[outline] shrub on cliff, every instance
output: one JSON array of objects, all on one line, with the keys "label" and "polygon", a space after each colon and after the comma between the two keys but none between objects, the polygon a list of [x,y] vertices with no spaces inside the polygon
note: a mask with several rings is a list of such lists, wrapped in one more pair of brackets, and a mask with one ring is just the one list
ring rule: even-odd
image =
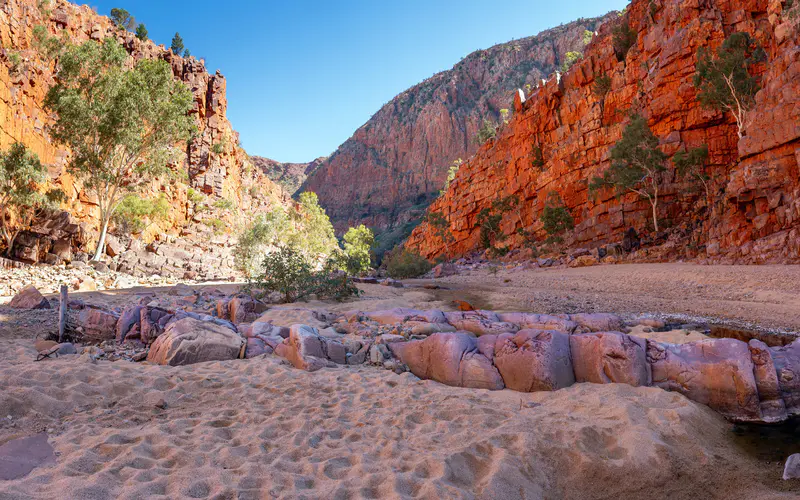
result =
[{"label": "shrub on cliff", "polygon": [[572,51],[565,54],[565,58],[560,68],[562,73],[566,73],[571,67],[583,57],[583,54],[580,52],[576,52]]},{"label": "shrub on cliff", "polygon": [[636,43],[637,37],[637,33],[630,26],[627,18],[622,18],[619,23],[612,30],[612,44],[618,61],[624,61],[631,47]]},{"label": "shrub on cliff", "polygon": [[0,153],[0,234],[3,240],[6,255],[11,257],[15,239],[21,231],[28,228],[38,213],[47,208],[57,206],[64,194],[58,190],[43,192],[43,187],[48,179],[47,169],[40,161],[37,155],[31,152],[22,143],[14,143],[8,151]]},{"label": "shrub on cliff", "polygon": [[612,85],[612,81],[611,77],[606,74],[601,74],[595,78],[593,86],[593,92],[596,97],[601,100],[605,98],[605,97],[611,89]]},{"label": "shrub on cliff", "polygon": [[518,204],[518,200],[516,196],[512,195],[506,197],[497,199],[493,201],[490,207],[482,209],[478,214],[476,222],[476,226],[480,229],[479,239],[482,248],[493,251],[500,254],[506,253],[507,249],[501,247],[497,247],[497,244],[503,242],[506,238],[501,230],[500,225],[505,214],[513,209]]},{"label": "shrub on cliff", "polygon": [[398,247],[387,253],[384,259],[386,270],[390,277],[398,279],[407,279],[420,277],[432,269],[432,264],[418,253],[401,247]]},{"label": "shrub on cliff", "polygon": [[481,127],[478,132],[476,139],[479,144],[483,144],[492,139],[496,137],[497,131],[497,125],[492,121],[488,119],[484,119],[483,123]]},{"label": "shrub on cliff", "polygon": [[560,196],[556,191],[552,191],[548,194],[546,203],[540,218],[543,224],[544,229],[548,236],[547,243],[560,243],[564,241],[562,236],[565,232],[574,228],[574,219],[564,205]]},{"label": "shrub on cliff", "polygon": [[708,146],[704,144],[687,152],[678,152],[674,155],[672,160],[679,175],[692,181],[701,183],[705,192],[706,205],[710,207],[712,203],[711,190],[711,177],[706,173],[705,168],[709,153]]},{"label": "shrub on cliff", "polygon": [[624,129],[622,138],[611,148],[611,156],[612,164],[604,173],[602,177],[594,177],[589,185],[589,194],[594,194],[599,190],[607,187],[615,189],[618,195],[626,193],[634,193],[648,200],[651,206],[654,229],[657,233],[659,229],[657,217],[658,198],[660,185],[662,181],[661,175],[666,169],[664,164],[668,156],[658,149],[658,140],[647,125],[647,120],[639,115],[635,115]]},{"label": "shrub on cliff", "polygon": [[158,176],[169,171],[168,166],[184,154],[179,144],[188,139],[194,121],[189,112],[193,106],[192,94],[186,86],[174,78],[169,63],[162,60],[141,60],[131,67],[129,54],[116,40],[108,38],[101,43],[89,41],[77,46],[71,46],[60,56],[55,85],[46,93],[45,108],[58,116],[49,133],[58,143],[68,146],[72,153],[67,168],[68,172],[82,181],[84,189],[95,195],[100,213],[100,235],[94,259],[99,259],[105,253],[105,241],[109,223],[120,202],[126,194],[137,191]]},{"label": "shrub on cliff", "polygon": [[147,41],[148,39],[148,31],[145,25],[142,23],[137,26],[136,29],[135,33],[137,38],[142,41]]},{"label": "shrub on cliff", "polygon": [[744,129],[749,122],[748,116],[755,104],[755,95],[759,89],[758,78],[750,74],[752,66],[763,60],[765,56],[764,52],[750,37],[747,33],[739,32],[729,36],[718,49],[715,54],[704,48],[699,49],[694,83],[698,91],[698,98],[703,106],[729,112],[734,116],[738,127],[738,134],[740,138],[744,135]]},{"label": "shrub on cliff", "polygon": [[144,230],[149,222],[157,222],[166,218],[169,210],[169,201],[163,193],[154,200],[143,198],[137,194],[131,194],[123,198],[114,213],[112,219],[117,233],[124,234],[139,233]]},{"label": "shrub on cliff", "polygon": [[335,269],[335,264],[329,261],[320,271],[315,270],[315,265],[298,251],[288,246],[281,246],[265,256],[260,267],[261,273],[250,283],[249,287],[264,294],[279,292],[284,301],[288,303],[306,299],[313,295],[320,299],[331,299],[342,300],[359,294],[357,287],[350,282],[346,274]]}]

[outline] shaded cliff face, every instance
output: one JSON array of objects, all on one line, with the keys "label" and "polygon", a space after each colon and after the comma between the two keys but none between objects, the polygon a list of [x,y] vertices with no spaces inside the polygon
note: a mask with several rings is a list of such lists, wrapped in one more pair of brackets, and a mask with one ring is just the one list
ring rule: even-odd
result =
[{"label": "shaded cliff face", "polygon": [[289,196],[295,195],[310,174],[314,172],[327,158],[319,158],[309,163],[283,163],[267,158],[255,156],[251,156],[250,159],[254,166],[262,172],[270,179],[282,187]]},{"label": "shaded cliff face", "polygon": [[308,178],[302,189],[316,192],[338,230],[361,223],[380,229],[394,225],[400,214],[426,206],[443,186],[449,166],[459,158],[468,158],[480,146],[474,139],[485,117],[497,120],[501,109],[512,107],[513,94],[518,87],[532,86],[553,72],[561,63],[565,52],[584,50],[584,32],[595,28],[601,22],[596,19],[577,22],[544,32],[537,36],[515,41],[470,54],[451,70],[440,73],[399,95],[381,109]]},{"label": "shaded cliff face", "polygon": [[[163,194],[171,201],[167,220],[147,228],[140,238],[145,242],[173,240],[179,235],[192,245],[218,255],[208,266],[212,271],[232,264],[225,235],[210,236],[199,215],[193,213],[187,195],[189,187],[204,194],[211,200],[225,198],[234,202],[239,209],[234,213],[207,215],[224,219],[229,229],[246,217],[281,201],[281,190],[249,162],[248,156],[238,145],[238,137],[227,118],[226,80],[220,73],[209,74],[203,62],[194,58],[182,58],[150,41],[142,42],[131,33],[115,28],[107,17],[97,15],[87,6],[78,6],[65,0],[53,0],[47,5],[37,0],[7,0],[0,3],[0,40],[3,48],[0,60],[0,148],[5,149],[16,141],[24,143],[48,165],[53,183],[60,186],[69,198],[62,207],[86,227],[79,246],[89,249],[97,227],[98,211],[94,198],[64,171],[70,153],[53,142],[48,135],[47,128],[53,118],[42,107],[45,95],[54,81],[55,63],[42,56],[35,43],[33,33],[35,27],[42,26],[53,36],[65,35],[73,43],[115,37],[135,59],[163,59],[169,63],[176,78],[185,83],[193,93],[195,105],[191,112],[196,118],[197,134],[186,147],[186,155],[182,163],[171,167],[178,175],[171,178],[155,179],[141,195],[147,199]],[[35,247],[23,251],[26,256],[46,255],[52,247],[52,235],[35,233],[22,238]]]},{"label": "shaded cliff face", "polygon": [[[666,154],[707,144],[710,152],[708,170],[716,203],[705,214],[697,210],[703,205],[699,191],[677,177],[670,162],[658,217],[680,227],[696,228],[692,238],[698,247],[675,248],[672,258],[707,257],[713,261],[751,263],[800,261],[800,31],[780,0],[726,1],[711,3],[694,0],[667,0],[660,2],[634,0],[629,9],[629,25],[639,34],[625,61],[618,62],[613,51],[611,29],[615,20],[604,25],[586,51],[586,57],[560,80],[553,78],[516,105],[519,112],[497,138],[481,147],[475,157],[462,167],[451,187],[430,209],[446,216],[456,241],[448,247],[452,256],[479,249],[478,213],[500,197],[516,194],[522,204],[504,217],[500,227],[512,249],[525,246],[519,228],[534,234],[541,242],[545,237],[540,218],[548,192],[558,192],[577,224],[567,243],[573,246],[595,246],[620,240],[627,227],[646,230],[650,205],[633,194],[617,199],[608,191],[594,199],[588,195],[587,181],[609,167],[609,149],[620,139],[629,111],[643,113]],[[740,141],[732,116],[700,107],[692,80],[699,47],[717,48],[730,33],[743,30],[753,35],[767,52],[769,62],[760,69],[762,81],[752,120]],[[445,252],[445,247],[426,224],[416,229],[406,244],[431,258]],[[611,90],[602,100],[593,93],[594,80],[603,73],[611,77]],[[532,165],[535,145],[541,146],[545,163],[540,169]]]}]

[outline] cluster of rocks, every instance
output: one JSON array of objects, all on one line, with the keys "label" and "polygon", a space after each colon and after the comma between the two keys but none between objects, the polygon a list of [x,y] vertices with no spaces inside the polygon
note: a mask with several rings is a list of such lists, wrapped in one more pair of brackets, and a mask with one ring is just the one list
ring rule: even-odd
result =
[{"label": "cluster of rocks", "polygon": [[[733,421],[775,423],[800,414],[800,340],[772,348],[760,340],[712,339],[682,344],[671,344],[629,335],[631,324],[612,314],[577,314],[547,315],[518,312],[416,310],[403,308],[366,312],[356,310],[338,313],[285,306],[272,306],[244,294],[228,296],[219,291],[200,292],[180,284],[164,299],[146,293],[137,304],[114,311],[78,301],[69,302],[70,327],[82,340],[102,345],[102,353],[128,349],[128,355],[117,355],[117,359],[146,359],[154,364],[177,365],[269,355],[280,355],[297,368],[313,371],[329,366],[371,363],[400,372],[408,370],[418,377],[460,387],[498,390],[506,388],[523,392],[553,391],[578,383],[622,383],[634,386],[652,386],[681,393],[716,410]],[[46,307],[46,301],[32,288],[14,299],[16,307]],[[651,327],[652,319],[636,322]]]}]

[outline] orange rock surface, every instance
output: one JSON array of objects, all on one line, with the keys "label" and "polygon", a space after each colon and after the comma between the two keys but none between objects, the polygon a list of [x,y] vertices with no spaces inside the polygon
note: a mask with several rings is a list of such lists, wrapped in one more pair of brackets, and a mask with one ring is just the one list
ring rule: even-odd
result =
[{"label": "orange rock surface", "polygon": [[[603,192],[595,199],[589,196],[586,182],[609,167],[609,149],[620,139],[629,111],[643,113],[666,154],[707,144],[710,150],[708,168],[717,202],[702,214],[704,193],[676,175],[670,163],[658,217],[690,231],[697,248],[676,248],[668,258],[701,257],[713,262],[800,262],[800,30],[780,0],[723,1],[711,3],[695,0],[633,1],[625,17],[604,24],[585,51],[584,58],[559,78],[554,76],[529,94],[524,102],[518,97],[514,119],[462,166],[448,191],[429,208],[445,215],[456,241],[450,244],[451,257],[479,248],[477,214],[501,196],[518,195],[520,207],[505,215],[501,227],[510,248],[521,248],[525,243],[519,229],[535,234],[540,241],[546,237],[539,219],[549,192],[558,192],[575,220],[576,228],[566,241],[571,246],[596,246],[619,241],[630,226],[645,232],[651,206],[634,194],[615,198],[613,192]],[[755,109],[740,141],[733,116],[701,107],[692,81],[699,47],[717,48],[729,34],[743,30],[753,35],[767,53],[768,62],[759,68],[762,78]],[[430,258],[444,254],[444,244],[425,223],[416,229],[406,244]],[[616,59],[612,44],[612,26],[627,19],[638,38],[623,62]],[[594,81],[603,74],[611,76],[612,88],[603,99],[593,92]],[[531,164],[535,146],[541,147],[545,164],[541,169]]]}]

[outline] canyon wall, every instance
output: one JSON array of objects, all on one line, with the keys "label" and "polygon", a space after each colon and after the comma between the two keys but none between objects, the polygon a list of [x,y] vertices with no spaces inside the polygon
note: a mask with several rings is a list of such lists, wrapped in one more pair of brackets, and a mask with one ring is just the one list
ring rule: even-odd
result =
[{"label": "canyon wall", "polygon": [[271,180],[283,188],[286,193],[290,196],[295,195],[301,187],[309,175],[315,171],[327,158],[323,157],[315,160],[309,163],[283,163],[267,158],[256,156],[251,156],[250,159],[254,166],[260,170]]},{"label": "canyon wall", "polygon": [[485,117],[498,121],[501,109],[511,109],[515,88],[535,85],[558,67],[568,51],[584,51],[584,33],[600,25],[601,19],[587,19],[552,29],[535,36],[471,53],[452,69],[438,74],[399,95],[383,107],[330,157],[311,174],[301,189],[316,192],[338,231],[362,223],[380,231],[419,215],[444,185],[448,170],[455,160],[468,158],[479,148],[475,137]]},{"label": "canyon wall", "polygon": [[[777,0],[716,1],[704,0],[634,0],[625,15],[602,25],[581,60],[564,75],[554,77],[516,101],[517,114],[460,169],[449,189],[429,209],[445,216],[455,241],[446,245],[426,223],[416,228],[406,244],[430,258],[446,253],[453,257],[479,249],[478,213],[502,197],[516,195],[521,203],[500,222],[505,246],[518,250],[530,244],[530,234],[541,242],[546,237],[540,217],[548,194],[556,191],[575,220],[575,228],[565,239],[571,247],[595,247],[619,241],[629,228],[648,234],[649,202],[632,193],[618,198],[608,189],[590,197],[587,182],[610,166],[610,148],[620,139],[630,113],[642,113],[660,142],[660,149],[669,155],[705,144],[710,149],[706,173],[711,177],[711,203],[706,206],[702,187],[677,176],[670,162],[661,194],[659,218],[685,237],[665,258],[699,258],[714,262],[762,263],[800,261],[800,51],[799,6]],[[731,32],[750,33],[767,53],[767,62],[756,67],[762,81],[755,108],[740,140],[732,115],[701,107],[693,82],[699,48],[716,49]],[[625,22],[637,33],[636,42],[622,61],[618,61],[612,43],[612,27]],[[602,75],[611,77],[611,89],[604,97],[593,92],[596,79]],[[536,161],[540,147],[544,165]]]},{"label": "canyon wall", "polygon": [[[45,94],[54,81],[55,62],[43,56],[34,39],[33,29],[43,25],[51,36],[66,36],[72,44],[112,37],[117,39],[136,60],[145,58],[165,60],[169,63],[176,78],[186,84],[194,95],[194,108],[191,112],[196,118],[197,133],[187,145],[185,158],[181,164],[170,166],[179,175],[154,180],[141,196],[151,198],[163,194],[171,201],[167,220],[149,226],[139,238],[146,244],[174,242],[179,235],[184,241],[183,253],[189,256],[182,261],[157,258],[152,266],[149,259],[130,258],[130,270],[141,268],[140,273],[162,272],[181,275],[186,263],[205,253],[209,275],[228,272],[232,263],[228,248],[230,239],[218,234],[220,223],[215,230],[202,222],[221,220],[227,232],[252,214],[281,201],[281,189],[250,164],[248,156],[238,144],[238,137],[227,118],[226,80],[221,73],[209,74],[202,59],[180,57],[151,41],[140,41],[132,33],[115,27],[108,18],[97,14],[88,6],[78,6],[65,0],[42,2],[35,0],[5,0],[0,3],[0,40],[3,46],[0,67],[0,148],[5,149],[14,142],[22,142],[40,157],[49,168],[53,183],[63,189],[68,198],[63,207],[84,229],[81,236],[35,232],[23,235],[18,257],[35,262],[48,254],[59,237],[70,237],[75,247],[89,249],[97,234],[98,216],[95,199],[64,171],[70,153],[50,139],[47,129],[53,118],[42,107]],[[203,214],[195,213],[187,195],[190,188],[207,196],[211,207],[214,200],[223,198],[232,202],[236,209]],[[40,221],[40,228],[48,225],[48,221]],[[193,248],[197,249],[195,257],[191,256]]]}]

